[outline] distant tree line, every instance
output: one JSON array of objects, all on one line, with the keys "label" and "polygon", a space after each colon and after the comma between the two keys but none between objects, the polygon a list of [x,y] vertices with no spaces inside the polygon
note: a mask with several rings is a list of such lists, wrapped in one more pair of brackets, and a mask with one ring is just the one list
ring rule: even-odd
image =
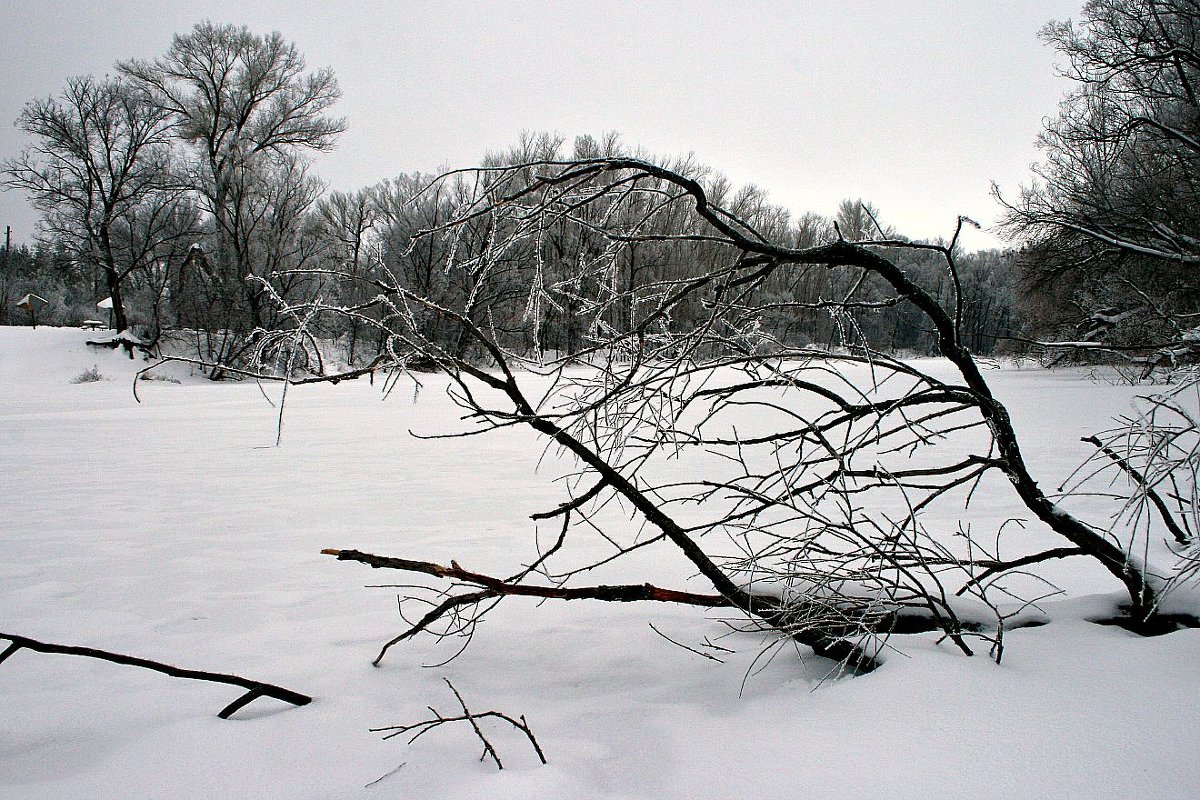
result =
[{"label": "distant tree line", "polygon": [[[34,143],[3,165],[3,185],[26,191],[42,216],[37,245],[8,253],[0,283],[0,323],[23,323],[11,300],[31,287],[52,301],[45,319],[70,324],[95,314],[94,301],[111,296],[116,328],[133,327],[152,340],[165,333],[191,337],[205,359],[236,364],[270,333],[305,326],[291,309],[313,301],[352,310],[334,330],[305,329],[314,339],[337,340],[346,363],[367,363],[386,345],[377,322],[422,326],[422,333],[458,352],[472,346],[436,314],[381,309],[370,297],[371,282],[402,285],[466,311],[472,324],[487,324],[520,349],[570,355],[587,350],[597,322],[587,309],[608,294],[627,298],[601,322],[616,331],[632,329],[655,291],[710,271],[716,251],[698,230],[688,248],[656,246],[652,239],[623,250],[619,285],[582,285],[580,265],[605,256],[606,240],[576,225],[547,223],[514,237],[493,218],[459,219],[483,190],[466,173],[425,193],[435,175],[402,174],[355,192],[330,192],[309,170],[311,154],[333,148],[346,123],[329,114],[341,91],[330,70],[309,71],[301,54],[278,33],[260,36],[238,27],[205,22],[174,38],[162,58],[118,62],[113,77],[74,77],[59,95],[27,104],[17,122]],[[977,354],[1003,353],[1039,337],[1143,345],[1181,342],[1195,326],[1200,295],[1195,266],[1200,259],[1200,220],[1193,188],[1200,183],[1200,117],[1194,92],[1200,54],[1193,46],[1200,9],[1186,0],[1092,0],[1079,23],[1050,23],[1043,36],[1071,59],[1068,74],[1079,83],[1041,137],[1046,157],[1033,184],[1007,203],[1006,229],[1021,246],[1019,251],[958,253],[955,272],[887,226],[869,202],[845,200],[831,218],[808,212],[796,218],[754,186],[735,188],[723,176],[687,158],[658,162],[703,185],[710,200],[778,245],[800,247],[838,240],[874,242],[944,306],[960,306],[964,342]],[[918,315],[890,298],[875,278],[810,269],[770,277],[778,301],[756,308],[756,323],[781,342],[835,347],[864,343],[889,352],[932,353],[932,339]],[[574,139],[534,133],[482,160],[485,167],[630,156],[654,160],[611,134]],[[670,211],[671,188],[664,186],[613,207],[631,229],[650,222],[666,237],[689,233],[694,220]],[[669,324],[692,325],[703,311],[683,305]],[[453,244],[416,234],[454,223]],[[602,219],[609,231],[623,220]],[[604,213],[600,203],[580,213]]]},{"label": "distant tree line", "polygon": [[34,294],[47,300],[50,305],[37,311],[37,322],[55,325],[76,324],[96,316],[95,298],[101,291],[91,270],[84,269],[60,248],[40,243],[32,248],[27,245],[16,245],[0,250],[0,325],[28,325],[31,321],[30,315],[15,304],[27,294]]}]

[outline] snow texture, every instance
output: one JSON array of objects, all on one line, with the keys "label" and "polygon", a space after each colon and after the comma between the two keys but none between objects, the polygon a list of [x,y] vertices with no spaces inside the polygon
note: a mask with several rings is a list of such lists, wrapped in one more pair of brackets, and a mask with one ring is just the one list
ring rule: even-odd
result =
[{"label": "snow texture", "polygon": [[[821,682],[829,663],[787,649],[751,668],[760,642],[748,633],[722,641],[740,650],[721,665],[671,645],[648,626],[689,644],[726,633],[719,613],[657,605],[504,601],[460,658],[437,668],[453,648],[422,637],[394,648],[379,669],[369,666],[381,643],[402,630],[394,589],[363,587],[405,579],[319,555],[324,547],[347,548],[501,570],[528,548],[535,529],[528,516],[562,501],[549,482],[559,464],[535,465],[542,446],[523,430],[438,442],[408,435],[455,428],[457,414],[429,375],[417,401],[404,382],[386,399],[367,380],[291,388],[282,446],[274,448],[276,411],[252,382],[212,384],[177,364],[159,370],[181,382],[147,381],[133,400],[130,378],[143,364],[118,351],[87,348],[82,330],[0,328],[0,630],[65,644],[83,645],[276,683],[317,698],[303,709],[261,698],[226,722],[215,717],[237,690],[79,658],[19,651],[0,666],[0,797],[24,800],[75,798],[664,798],[732,797],[903,798],[1195,797],[1199,783],[1200,630],[1146,639],[1094,622],[1121,599],[1110,579],[1076,558],[1047,566],[1068,595],[1042,604],[1049,625],[1010,632],[1003,664],[965,656],[928,635],[896,636],[885,667],[865,677]],[[987,374],[1011,408],[1038,477],[1051,486],[1088,453],[1078,437],[1105,427],[1109,414],[1125,410],[1137,389],[1094,383],[1081,374],[1005,367]],[[367,729],[426,719],[428,704],[448,713],[455,707],[442,676],[449,677],[474,709],[525,715],[550,760],[541,767],[523,737],[505,726],[486,728],[508,768],[497,773],[467,727],[437,729],[411,746]],[[664,549],[639,564],[681,587],[710,591]],[[104,380],[75,384],[70,380],[95,365]],[[604,578],[645,579],[618,571]]]}]

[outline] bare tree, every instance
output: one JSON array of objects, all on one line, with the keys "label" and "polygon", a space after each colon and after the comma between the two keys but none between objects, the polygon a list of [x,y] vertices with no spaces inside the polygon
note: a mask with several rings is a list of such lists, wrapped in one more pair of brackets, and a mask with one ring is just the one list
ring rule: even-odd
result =
[{"label": "bare tree", "polygon": [[1035,168],[1035,181],[1007,204],[1006,230],[1025,244],[1022,261],[1024,284],[1049,314],[1046,327],[1071,339],[1141,347],[1146,357],[1172,362],[1196,356],[1183,334],[1195,326],[1200,307],[1200,284],[1195,267],[1200,261],[1200,215],[1195,214],[1200,188],[1200,103],[1196,93],[1200,72],[1200,5],[1193,0],[1089,0],[1078,23],[1050,23],[1042,32],[1043,38],[1069,60],[1062,73],[1076,84],[1038,140],[1045,160]]},{"label": "bare tree", "polygon": [[119,63],[118,69],[149,96],[156,109],[174,123],[176,132],[190,150],[189,172],[212,220],[215,243],[209,254],[210,267],[227,295],[222,301],[224,329],[243,334],[269,323],[264,302],[267,293],[261,281],[246,281],[247,276],[266,276],[279,269],[285,253],[296,243],[280,235],[315,198],[312,180],[305,175],[301,155],[304,150],[329,150],[345,127],[343,120],[326,115],[341,93],[330,69],[307,73],[304,57],[277,32],[261,37],[242,27],[202,22],[186,34],[176,36],[164,57],[151,62],[135,60]]},{"label": "bare tree", "polygon": [[148,102],[146,95],[125,79],[72,77],[59,97],[27,103],[16,124],[36,140],[34,144],[3,166],[5,186],[28,191],[34,205],[43,213],[42,232],[70,250],[79,261],[94,266],[103,276],[110,295],[115,323],[120,331],[129,326],[121,290],[128,276],[153,264],[155,250],[176,236],[178,231],[158,224],[180,199],[181,189],[171,164],[172,115]]},{"label": "bare tree", "polygon": [[179,322],[178,305],[182,299],[171,290],[179,287],[178,273],[192,246],[203,239],[204,231],[203,220],[194,197],[189,192],[183,195],[160,193],[146,198],[120,226],[114,239],[125,261],[145,265],[130,275],[131,323],[142,325],[153,343]]},{"label": "bare tree", "polygon": [[[363,287],[368,285],[362,278],[371,267],[372,256],[376,246],[373,240],[373,234],[379,215],[376,193],[371,190],[361,190],[353,193],[333,192],[318,201],[314,213],[315,234],[322,242],[321,257],[327,260],[331,269],[338,274],[355,276],[353,280],[339,280],[331,289],[349,308],[368,299],[362,294]],[[351,315],[346,321],[348,339],[346,343],[347,363],[354,365],[364,325]]]}]

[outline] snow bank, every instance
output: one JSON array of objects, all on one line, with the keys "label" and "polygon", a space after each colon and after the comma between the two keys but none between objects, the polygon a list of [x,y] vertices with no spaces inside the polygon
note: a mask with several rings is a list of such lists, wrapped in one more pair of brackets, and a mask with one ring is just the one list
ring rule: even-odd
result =
[{"label": "snow bank", "polygon": [[[237,691],[78,658],[18,652],[0,666],[0,798],[436,798],[955,797],[998,798],[1192,796],[1200,779],[1196,758],[1200,632],[1188,630],[1149,640],[1086,620],[1115,601],[1104,575],[1070,560],[1054,567],[1070,596],[1044,605],[1050,625],[1010,632],[1003,666],[935,644],[929,636],[901,636],[884,669],[862,678],[821,683],[829,664],[784,647],[773,659],[754,661],[762,641],[746,633],[724,640],[740,650],[720,665],[673,647],[648,626],[687,643],[727,634],[718,614],[656,605],[504,601],[460,659],[434,668],[454,651],[425,638],[395,647],[379,669],[369,665],[382,642],[402,630],[393,588],[363,588],[395,577],[318,555],[323,547],[349,547],[486,569],[508,564],[535,532],[528,515],[560,501],[533,467],[542,445],[517,429],[483,439],[423,441],[407,434],[453,428],[457,414],[429,375],[417,403],[403,384],[387,402],[365,381],[292,388],[282,447],[274,448],[276,411],[252,382],[215,385],[199,379],[144,384],[138,405],[129,388],[139,364],[120,352],[88,348],[82,331],[0,328],[0,629],[60,643],[88,645],[271,682],[316,696],[304,709],[260,699],[227,722],[215,716]],[[1082,374],[1003,369],[988,373],[1013,409],[1035,469],[1049,481],[1061,479],[1087,450],[1076,438],[1105,424],[1105,410],[1127,403],[1135,389],[1092,384]],[[479,746],[466,728],[437,730],[410,746],[367,731],[456,708],[441,678],[448,675],[474,709],[525,714],[551,762],[543,768],[519,734],[488,728],[508,770],[478,762]],[[689,570],[665,550],[650,565],[684,583]],[[71,383],[93,365],[104,380]]]}]

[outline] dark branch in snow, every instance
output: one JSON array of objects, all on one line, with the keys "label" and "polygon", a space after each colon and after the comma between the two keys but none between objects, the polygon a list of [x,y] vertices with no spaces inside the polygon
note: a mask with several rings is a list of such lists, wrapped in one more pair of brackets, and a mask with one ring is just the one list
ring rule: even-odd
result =
[{"label": "dark branch in snow", "polygon": [[354,550],[325,549],[321,553],[335,556],[339,560],[356,561],[374,567],[416,572],[480,586],[497,595],[527,596],[563,600],[591,599],[612,602],[656,601],[708,607],[728,607],[733,604],[722,595],[709,595],[662,588],[647,584],[603,585],[584,587],[561,587],[508,583],[498,578],[463,569],[453,560],[449,568],[435,563],[374,555]]},{"label": "dark branch in snow", "polygon": [[22,648],[44,653],[82,656],[127,666],[132,666],[154,671],[174,677],[233,685],[247,690],[247,692],[220,711],[217,716],[226,720],[237,711],[260,697],[271,697],[298,706],[308,705],[313,698],[285,688],[233,675],[181,668],[155,661],[87,647],[64,645],[43,642],[14,634],[0,633],[0,639],[9,640],[11,644],[0,656],[0,663]]},{"label": "dark branch in snow", "polygon": [[[550,599],[575,600],[586,599],[610,602],[636,602],[643,601],[666,602],[713,608],[741,608],[737,603],[721,595],[701,594],[659,587],[648,584],[605,585],[578,587],[540,586],[507,582],[498,578],[465,570],[453,561],[449,567],[429,562],[374,555],[354,550],[324,549],[322,553],[346,561],[356,561],[372,567],[414,572],[482,587],[481,591],[452,596],[427,613],[421,620],[385,645],[374,663],[378,664],[391,646],[426,629],[434,622],[460,607],[503,596],[523,596]],[[791,630],[792,637],[810,646],[820,655],[845,663],[859,672],[870,672],[879,666],[875,659],[848,641],[812,630]],[[761,609],[760,613],[765,616],[772,613],[781,617],[786,613],[796,615],[796,609],[782,608],[779,599],[773,596],[746,594],[752,603]]]}]

